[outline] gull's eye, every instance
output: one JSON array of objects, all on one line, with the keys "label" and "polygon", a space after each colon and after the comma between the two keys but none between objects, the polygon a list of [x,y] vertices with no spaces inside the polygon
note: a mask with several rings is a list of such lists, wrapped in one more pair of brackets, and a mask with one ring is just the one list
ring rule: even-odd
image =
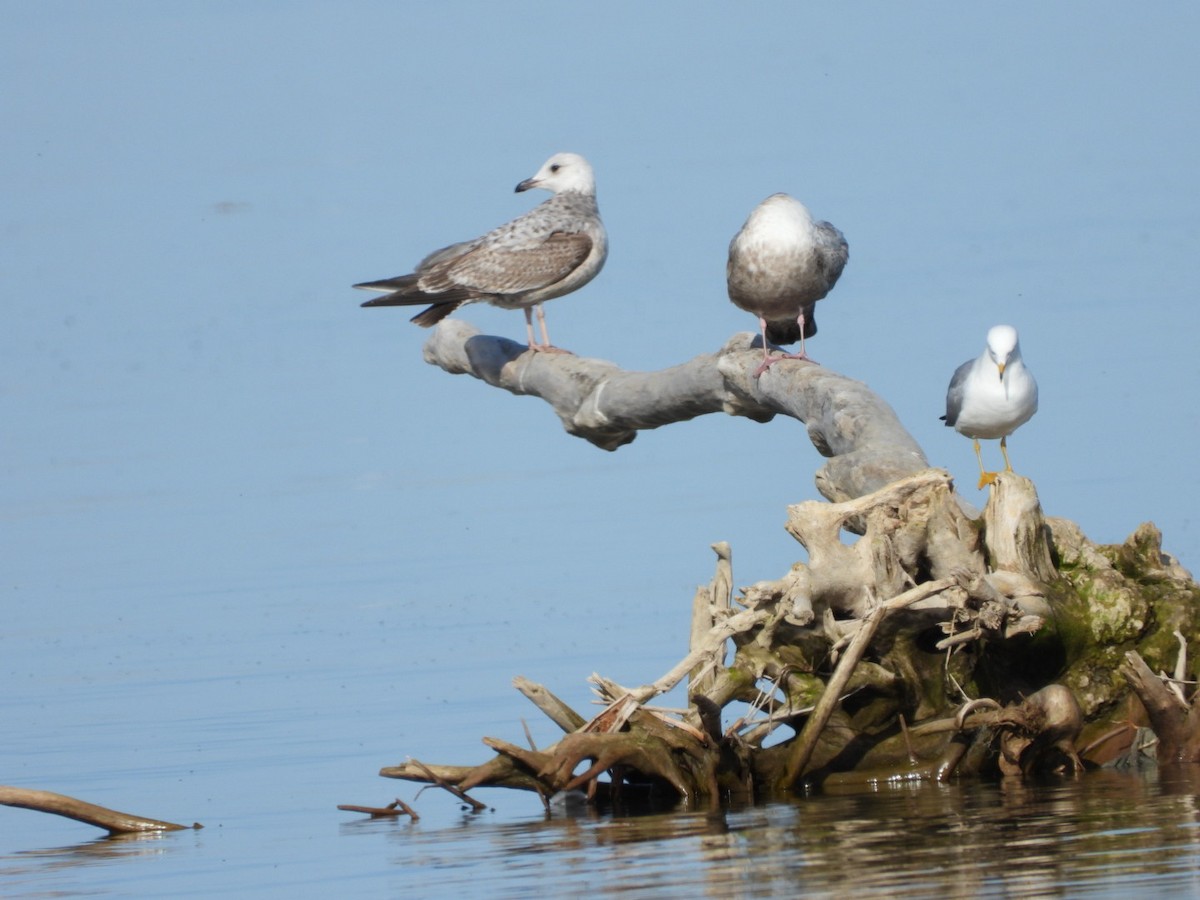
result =
[{"label": "gull's eye", "polygon": [[560,170],[561,166],[560,164],[554,164],[550,166],[550,170],[553,174]]}]

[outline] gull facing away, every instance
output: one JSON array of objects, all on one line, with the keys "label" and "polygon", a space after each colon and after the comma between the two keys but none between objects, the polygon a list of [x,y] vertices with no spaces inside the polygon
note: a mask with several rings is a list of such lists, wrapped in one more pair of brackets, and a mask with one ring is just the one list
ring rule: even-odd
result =
[{"label": "gull facing away", "polygon": [[997,325],[988,330],[986,350],[977,358],[964,363],[956,369],[947,391],[945,424],[973,440],[981,472],[979,488],[992,483],[999,473],[986,471],[982,460],[979,440],[999,438],[1007,472],[1013,470],[1006,450],[1006,438],[1034,415],[1038,407],[1038,389],[1034,377],[1025,366],[1020,351],[1017,329],[1007,325]]},{"label": "gull facing away", "polygon": [[[523,215],[475,239],[445,247],[426,256],[411,274],[356,284],[355,288],[382,292],[386,295],[363,303],[363,307],[431,304],[410,320],[423,327],[431,327],[463,305],[480,301],[506,309],[524,310],[530,350],[552,350],[541,304],[576,290],[592,280],[604,264],[607,253],[607,236],[597,209],[593,170],[585,158],[573,153],[557,153],[545,162],[535,175],[517,184],[516,192],[542,187],[555,195]],[[536,307],[543,343],[535,342],[531,313]]]},{"label": "gull facing away", "polygon": [[[757,378],[779,359],[808,359],[803,341],[817,332],[813,308],[835,285],[848,259],[848,245],[841,231],[826,221],[814,222],[806,206],[785,193],[775,193],[755,208],[730,244],[727,268],[727,288],[730,299],[738,307],[757,316],[763,337],[763,362],[753,374]],[[800,353],[769,357],[768,343],[791,344],[799,340]]]}]

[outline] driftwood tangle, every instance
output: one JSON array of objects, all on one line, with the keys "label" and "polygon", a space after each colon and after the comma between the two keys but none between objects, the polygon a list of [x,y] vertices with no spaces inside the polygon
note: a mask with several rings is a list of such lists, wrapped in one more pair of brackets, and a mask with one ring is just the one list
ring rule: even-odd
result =
[{"label": "driftwood tangle", "polygon": [[[491,737],[484,741],[497,755],[477,767],[406,765],[383,768],[384,776],[469,787],[488,785],[537,791],[545,800],[581,789],[592,799],[670,797],[711,803],[724,796],[793,791],[827,781],[949,777],[953,774],[1075,772],[1102,759],[1081,759],[1076,749],[1089,729],[1107,757],[1117,753],[1111,734],[1127,735],[1127,678],[1149,708],[1152,724],[1174,723],[1170,748],[1177,758],[1200,758],[1200,718],[1141,661],[1140,652],[1162,668],[1175,657],[1177,681],[1186,678],[1180,648],[1200,636],[1194,611],[1200,590],[1185,570],[1161,550],[1161,534],[1145,524],[1121,547],[1097,547],[1072,522],[1044,518],[1033,482],[1009,471],[998,476],[981,518],[970,517],[947,472],[933,468],[887,404],[864,385],[809,362],[781,362],[756,379],[751,374],[761,358],[751,334],[737,334],[719,350],[657,373],[626,372],[605,361],[537,352],[451,319],[442,323],[425,344],[426,361],[515,393],[540,396],[553,407],[567,431],[609,451],[631,442],[638,431],[716,411],[766,422],[780,413],[803,422],[814,446],[828,460],[816,474],[817,489],[829,502],[807,501],[788,507],[787,528],[808,554],[781,577],[733,591],[732,550],[716,543],[716,572],[692,600],[691,651],[659,679],[630,689],[596,674],[590,679],[605,709],[587,721],[544,687],[519,678],[516,686],[566,733],[553,746],[531,751]],[[683,714],[663,713],[645,704],[687,679],[690,706]]]}]

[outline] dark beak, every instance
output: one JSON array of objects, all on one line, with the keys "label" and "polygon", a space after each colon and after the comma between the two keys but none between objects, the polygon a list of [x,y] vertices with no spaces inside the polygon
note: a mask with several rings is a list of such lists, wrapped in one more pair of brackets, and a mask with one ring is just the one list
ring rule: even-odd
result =
[{"label": "dark beak", "polygon": [[536,180],[533,178],[529,178],[519,183],[515,188],[515,192],[522,192],[538,186]]}]

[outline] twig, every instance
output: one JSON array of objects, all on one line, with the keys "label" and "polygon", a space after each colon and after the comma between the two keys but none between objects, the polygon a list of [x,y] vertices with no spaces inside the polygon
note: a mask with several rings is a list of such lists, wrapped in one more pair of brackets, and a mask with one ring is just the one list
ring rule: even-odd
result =
[{"label": "twig", "polygon": [[901,713],[898,718],[910,764],[915,765],[918,761],[917,757],[914,751],[912,744],[906,719],[906,717]]},{"label": "twig", "polygon": [[935,649],[942,650],[947,650],[955,646],[974,641],[982,637],[984,632],[982,628],[977,626],[964,632],[957,632],[948,637],[941,640],[935,644]]},{"label": "twig", "polygon": [[981,699],[971,700],[964,704],[958,711],[954,720],[957,731],[962,731],[965,729],[967,718],[973,713],[983,710],[987,710],[998,711],[1002,709],[1001,705],[996,701],[990,698],[979,698]]},{"label": "twig", "polygon": [[535,750],[527,750],[500,739],[485,737],[481,740],[485,745],[499,753],[512,759],[531,771],[535,773],[545,766],[551,758],[549,754]]},{"label": "twig", "polygon": [[338,805],[338,810],[365,813],[373,819],[380,818],[394,818],[404,815],[408,815],[414,823],[421,818],[413,809],[398,798],[385,807],[371,807],[346,804]]},{"label": "twig", "polygon": [[1181,685],[1186,682],[1187,666],[1187,639],[1177,628],[1173,633],[1180,645],[1179,651],[1174,672],[1174,677],[1169,685],[1184,702],[1189,703]]},{"label": "twig", "polygon": [[749,742],[761,742],[780,725],[794,720],[797,716],[809,714],[815,710],[816,706],[809,706],[799,709],[793,709],[785,707],[756,719],[750,719],[745,716],[741,717],[725,730],[725,737],[739,736],[741,740]]},{"label": "twig", "polygon": [[479,812],[487,809],[487,805],[478,801],[471,797],[467,793],[456,786],[444,780],[433,771],[418,760],[414,758],[409,760],[428,777],[431,783],[443,788],[471,806],[474,812]]},{"label": "twig", "polygon": [[1086,756],[1110,740],[1119,737],[1130,737],[1137,732],[1137,726],[1132,723],[1127,721],[1119,724],[1114,728],[1107,731],[1093,740],[1081,750],[1079,752],[1079,756]]},{"label": "twig", "polygon": [[639,706],[637,700],[630,694],[626,694],[611,702],[605,709],[586,724],[580,731],[584,732],[607,733],[615,733],[621,730]]},{"label": "twig", "polygon": [[536,752],[538,749],[527,722],[522,716],[521,721],[525,736],[531,750]]},{"label": "twig", "polygon": [[715,671],[723,660],[723,645],[715,648],[705,642],[709,631],[730,610],[733,587],[732,578],[731,547],[726,541],[710,545],[717,556],[716,572],[709,584],[699,586],[694,597],[690,631],[689,650],[704,646],[709,652],[709,657],[701,662],[690,674],[689,694],[706,694],[712,687],[716,679]]},{"label": "twig", "polygon": [[[706,636],[674,667],[654,682],[627,691],[640,704],[659,694],[668,692],[687,676],[690,671],[707,658],[729,638],[736,634],[748,631],[765,622],[770,614],[764,610],[744,610],[730,616],[711,628]],[[596,684],[598,679],[605,680],[594,674],[591,681]]]}]

